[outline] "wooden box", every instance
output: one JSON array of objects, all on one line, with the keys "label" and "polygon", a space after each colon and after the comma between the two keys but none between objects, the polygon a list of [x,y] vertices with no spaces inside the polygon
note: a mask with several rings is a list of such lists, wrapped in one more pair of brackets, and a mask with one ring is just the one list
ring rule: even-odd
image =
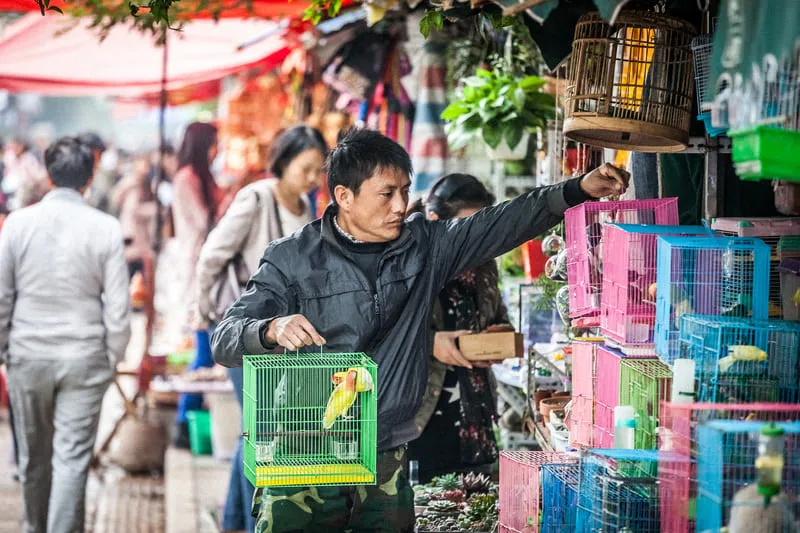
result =
[{"label": "wooden box", "polygon": [[473,361],[499,360],[511,358],[524,357],[524,338],[522,334],[511,331],[508,332],[498,332],[474,334],[462,336],[458,338],[459,349],[466,359]]}]

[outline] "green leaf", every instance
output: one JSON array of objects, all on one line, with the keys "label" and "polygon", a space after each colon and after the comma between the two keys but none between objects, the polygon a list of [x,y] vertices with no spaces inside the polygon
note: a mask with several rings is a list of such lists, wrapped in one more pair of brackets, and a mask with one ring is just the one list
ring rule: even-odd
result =
[{"label": "green leaf", "polygon": [[537,91],[543,87],[548,81],[537,76],[528,76],[518,81],[519,86],[527,91]]},{"label": "green leaf", "polygon": [[436,10],[427,10],[420,22],[420,33],[427,39],[430,35],[431,31],[436,30],[441,30],[443,26],[444,20],[442,13]]},{"label": "green leaf", "polygon": [[505,130],[505,140],[508,145],[512,150],[517,147],[523,135],[523,131],[521,127],[519,127],[518,123],[513,122],[507,126]]},{"label": "green leaf", "polygon": [[519,112],[521,112],[525,109],[526,97],[525,91],[521,87],[517,87],[513,93],[513,101],[514,105]]},{"label": "green leaf", "polygon": [[487,70],[478,68],[476,71],[476,76],[485,79],[492,79],[493,76],[492,73]]},{"label": "green leaf", "polygon": [[456,119],[468,111],[469,109],[468,107],[458,102],[454,102],[447,107],[441,114],[441,119],[447,121],[452,121]]},{"label": "green leaf", "polygon": [[478,76],[472,76],[464,79],[463,81],[465,85],[473,87],[482,87],[486,85],[486,81],[482,78]]},{"label": "green leaf", "polygon": [[464,101],[469,102],[474,102],[479,99],[480,94],[474,87],[470,86],[465,86],[463,89],[463,97]]},{"label": "green leaf", "polygon": [[489,147],[493,149],[497,147],[500,143],[502,139],[502,130],[495,125],[490,123],[485,123],[482,129],[482,137],[484,141]]}]

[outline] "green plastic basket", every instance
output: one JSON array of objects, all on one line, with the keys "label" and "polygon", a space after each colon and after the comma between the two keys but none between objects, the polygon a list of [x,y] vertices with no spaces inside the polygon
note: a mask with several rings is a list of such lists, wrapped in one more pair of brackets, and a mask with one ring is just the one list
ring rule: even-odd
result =
[{"label": "green plastic basket", "polygon": [[212,455],[211,422],[209,411],[204,410],[194,410],[188,411],[186,415],[189,429],[190,447],[192,454],[197,455]]},{"label": "green plastic basket", "polygon": [[735,164],[736,172],[741,179],[750,180],[769,180],[778,179],[800,183],[800,132],[765,126],[758,126],[753,128],[729,132],[733,142],[732,149],[732,158]]},{"label": "green plastic basket", "polygon": [[[244,464],[246,477],[257,487],[373,485],[376,481],[377,434],[377,364],[363,353],[338,353],[312,354],[298,353],[294,354],[246,356],[244,360],[243,414],[244,418]],[[371,390],[359,390],[346,414],[332,419],[332,425],[325,427],[323,422],[331,395],[336,391],[337,397],[352,397],[348,384],[365,389],[371,380]],[[352,380],[344,380],[350,372],[354,372]]]},{"label": "green plastic basket", "polygon": [[660,407],[662,401],[670,402],[671,394],[672,372],[668,366],[658,360],[652,359],[622,359],[620,367],[620,387],[619,404],[633,406],[637,422],[634,441],[636,449],[650,450],[655,449],[657,444],[657,435],[656,430],[659,425]]}]

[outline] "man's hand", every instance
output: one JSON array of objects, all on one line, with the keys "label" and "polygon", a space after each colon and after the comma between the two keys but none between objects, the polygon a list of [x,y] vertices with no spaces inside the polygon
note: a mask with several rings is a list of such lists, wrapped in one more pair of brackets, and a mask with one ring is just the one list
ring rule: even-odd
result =
[{"label": "man's hand", "polygon": [[465,367],[471,369],[473,365],[463,355],[458,348],[455,341],[458,337],[471,334],[472,332],[468,330],[459,330],[457,331],[444,331],[436,332],[434,339],[434,345],[433,354],[436,359],[442,363],[448,365]]},{"label": "man's hand", "polygon": [[268,342],[280,345],[288,350],[293,351],[300,349],[301,347],[313,345],[322,346],[326,344],[326,341],[303,315],[297,314],[284,317],[280,317],[271,321],[265,335]]},{"label": "man's hand", "polygon": [[630,180],[630,174],[627,172],[608,163],[606,163],[587,174],[580,180],[580,187],[585,193],[593,198],[598,199],[613,195],[621,195],[626,191]]}]

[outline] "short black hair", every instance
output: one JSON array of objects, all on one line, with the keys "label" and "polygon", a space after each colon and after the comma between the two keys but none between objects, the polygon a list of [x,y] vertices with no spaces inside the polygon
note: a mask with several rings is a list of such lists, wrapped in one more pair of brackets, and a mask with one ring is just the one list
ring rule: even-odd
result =
[{"label": "short black hair", "polygon": [[437,181],[431,189],[426,204],[426,211],[436,213],[440,220],[452,219],[464,208],[480,209],[494,204],[495,198],[475,176],[468,174],[452,173],[444,176]]},{"label": "short black hair", "polygon": [[309,149],[318,149],[324,158],[327,153],[327,146],[324,137],[320,131],[308,125],[296,125],[282,132],[273,142],[270,149],[268,167],[271,174],[278,178],[282,178],[284,172],[293,159],[303,152]]},{"label": "short black hair", "polygon": [[337,147],[332,150],[326,162],[326,171],[331,198],[335,200],[335,188],[341,185],[351,190],[357,195],[363,182],[370,178],[379,170],[395,169],[410,176],[414,173],[411,160],[407,152],[400,145],[376,131],[354,127],[342,136]]},{"label": "short black hair", "polygon": [[102,139],[99,135],[93,132],[85,132],[87,133],[80,134],[77,138],[77,140],[87,146],[94,151],[100,151],[102,152],[106,150],[106,145]]},{"label": "short black hair", "polygon": [[57,187],[71,188],[78,190],[86,186],[92,176],[94,168],[94,155],[91,148],[74,137],[62,137],[50,145],[45,152],[45,165],[51,181]]}]

